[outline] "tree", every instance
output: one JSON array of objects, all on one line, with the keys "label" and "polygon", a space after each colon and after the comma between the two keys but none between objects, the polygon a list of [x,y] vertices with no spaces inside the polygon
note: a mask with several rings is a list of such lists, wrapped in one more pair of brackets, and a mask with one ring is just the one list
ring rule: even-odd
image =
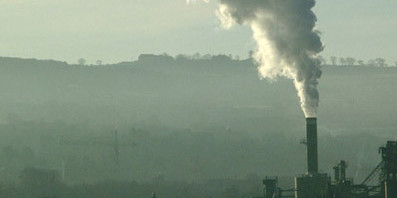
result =
[{"label": "tree", "polygon": [[86,63],[86,59],[82,58],[79,58],[78,60],[78,64],[81,65],[85,65]]},{"label": "tree", "polygon": [[200,59],[201,58],[201,54],[197,52],[198,53],[193,54],[192,59]]},{"label": "tree", "polygon": [[323,57],[322,56],[318,56],[318,60],[319,60],[321,65],[326,65],[327,64],[327,60]]},{"label": "tree", "polygon": [[232,185],[228,187],[227,187],[223,193],[223,196],[229,198],[240,198],[242,193],[241,192],[240,188],[238,188],[240,187],[236,185]]},{"label": "tree", "polygon": [[19,154],[17,150],[10,146],[9,146],[2,148],[2,153],[1,153],[3,157],[4,157],[6,162],[8,163],[12,161],[17,158],[18,153]]},{"label": "tree", "polygon": [[386,66],[386,62],[385,59],[381,58],[376,58],[375,60],[376,66],[381,67],[385,67]]},{"label": "tree", "polygon": [[212,56],[211,54],[206,54],[202,56],[202,59],[209,60],[213,57]]},{"label": "tree", "polygon": [[337,62],[337,57],[333,56],[330,57],[330,58],[332,65],[334,65],[335,66]]},{"label": "tree", "polygon": [[370,66],[375,66],[376,64],[375,60],[371,59],[369,60],[368,61],[367,65]]},{"label": "tree", "polygon": [[248,53],[248,57],[249,59],[253,59],[254,53],[253,49],[252,51],[251,49]]},{"label": "tree", "polygon": [[346,65],[346,59],[342,57],[338,59],[340,60],[339,61],[340,65]]},{"label": "tree", "polygon": [[351,57],[347,57],[346,59],[346,63],[349,65],[354,65],[356,61],[357,60]]},{"label": "tree", "polygon": [[364,64],[364,61],[362,60],[358,60],[357,63],[361,66],[365,65]]},{"label": "tree", "polygon": [[58,196],[63,186],[58,171],[52,170],[32,168],[25,168],[20,175],[20,179],[21,185],[23,190],[32,197],[51,197]]},{"label": "tree", "polygon": [[102,65],[102,60],[97,60],[96,63],[96,65],[100,65],[98,66]]},{"label": "tree", "polygon": [[394,62],[396,67],[397,67],[397,61]]},{"label": "tree", "polygon": [[187,55],[183,54],[179,54],[175,56],[175,60],[179,60],[177,61],[184,60],[189,60],[190,59]]}]

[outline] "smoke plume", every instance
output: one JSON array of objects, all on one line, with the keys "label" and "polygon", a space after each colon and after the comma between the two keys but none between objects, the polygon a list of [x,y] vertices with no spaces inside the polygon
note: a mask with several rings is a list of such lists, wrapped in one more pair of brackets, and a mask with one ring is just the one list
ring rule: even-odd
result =
[{"label": "smoke plume", "polygon": [[315,30],[316,17],[312,10],[315,5],[315,0],[219,0],[220,4],[217,15],[225,28],[229,28],[236,24],[249,25],[253,31],[253,37],[257,44],[257,49],[254,57],[259,65],[258,70],[263,78],[273,79],[279,76],[285,76],[293,80],[299,96],[302,109],[307,117],[316,117],[319,100],[319,94],[317,89],[318,81],[321,75],[320,63],[316,57],[317,54],[323,50],[323,45],[320,39],[318,31]]}]

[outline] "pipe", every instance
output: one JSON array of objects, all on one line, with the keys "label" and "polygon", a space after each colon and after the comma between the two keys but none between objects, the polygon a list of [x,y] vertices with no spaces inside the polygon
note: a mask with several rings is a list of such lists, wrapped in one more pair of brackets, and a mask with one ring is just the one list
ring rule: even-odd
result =
[{"label": "pipe", "polygon": [[343,159],[340,163],[340,167],[341,181],[345,181],[346,179],[346,171],[347,165],[345,161]]},{"label": "pipe", "polygon": [[334,172],[334,180],[337,184],[339,182],[340,178],[340,171],[339,166],[335,166],[334,168],[333,166]]}]

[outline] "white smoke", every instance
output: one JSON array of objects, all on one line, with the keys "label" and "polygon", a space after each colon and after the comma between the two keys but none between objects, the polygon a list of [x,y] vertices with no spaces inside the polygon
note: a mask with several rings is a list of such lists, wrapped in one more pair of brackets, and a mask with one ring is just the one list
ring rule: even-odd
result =
[{"label": "white smoke", "polygon": [[225,28],[229,28],[236,24],[245,24],[251,27],[253,31],[253,37],[257,44],[257,49],[254,57],[259,65],[258,70],[262,77],[266,78],[273,79],[279,76],[285,76],[293,80],[299,96],[302,109],[307,117],[316,117],[319,100],[319,94],[317,88],[318,80],[321,76],[320,63],[316,57],[317,54],[323,50],[323,45],[320,39],[318,31],[315,30],[316,16],[311,10],[315,4],[315,0],[219,0],[220,4],[217,15]]}]

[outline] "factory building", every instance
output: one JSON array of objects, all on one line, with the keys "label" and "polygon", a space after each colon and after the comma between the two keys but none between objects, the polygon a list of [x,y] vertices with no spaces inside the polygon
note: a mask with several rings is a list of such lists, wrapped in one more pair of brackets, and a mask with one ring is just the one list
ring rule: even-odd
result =
[{"label": "factory building", "polygon": [[[378,149],[382,159],[378,166],[366,177],[364,181],[359,184],[354,184],[351,179],[347,179],[346,174],[347,164],[343,160],[334,167],[334,177],[333,181],[328,174],[318,172],[318,165],[317,130],[317,118],[306,118],[306,135],[307,155],[307,172],[303,175],[295,177],[295,185],[292,189],[284,190],[278,187],[278,183],[277,178],[266,178],[263,180],[264,188],[264,198],[397,198],[397,141],[391,141],[387,142],[386,146]],[[370,186],[366,184],[370,179],[379,176],[379,181],[378,185]],[[380,171],[380,175],[375,174]]]}]

